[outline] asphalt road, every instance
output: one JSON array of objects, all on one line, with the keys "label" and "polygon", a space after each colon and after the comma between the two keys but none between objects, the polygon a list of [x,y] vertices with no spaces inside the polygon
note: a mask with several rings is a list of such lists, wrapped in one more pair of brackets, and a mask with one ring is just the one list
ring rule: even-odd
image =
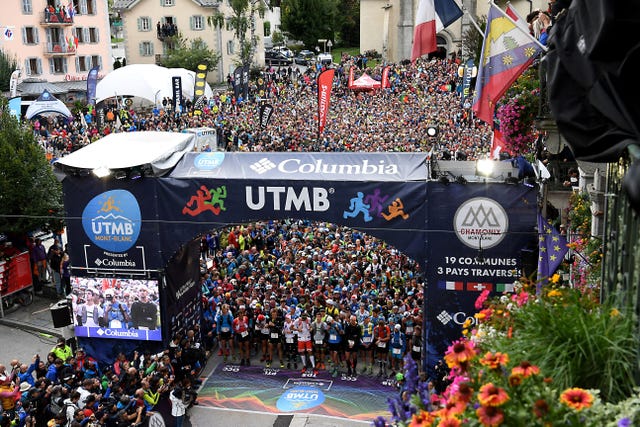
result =
[{"label": "asphalt road", "polygon": [[4,325],[0,325],[0,362],[8,367],[11,359],[17,359],[25,363],[30,364],[34,355],[38,354],[44,359],[48,353],[55,345],[56,337],[35,332],[13,328]]}]

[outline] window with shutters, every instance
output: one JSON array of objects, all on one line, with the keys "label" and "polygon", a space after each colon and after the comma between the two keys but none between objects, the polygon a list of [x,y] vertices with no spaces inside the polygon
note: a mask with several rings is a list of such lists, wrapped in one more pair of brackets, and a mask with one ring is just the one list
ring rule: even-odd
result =
[{"label": "window with shutters", "polygon": [[87,5],[88,0],[78,0],[78,5],[76,11],[79,15],[87,15],[88,13],[88,3]]},{"label": "window with shutters", "polygon": [[49,58],[50,65],[50,73],[53,74],[66,74],[67,72],[67,58],[57,57],[53,58]]},{"label": "window with shutters", "polygon": [[31,0],[22,0],[22,12],[23,14],[27,14],[29,15],[33,13],[32,2]]},{"label": "window with shutters", "polygon": [[165,7],[170,7],[175,6],[175,0],[159,0],[161,1],[161,5]]},{"label": "window with shutters", "polygon": [[27,45],[34,45],[39,43],[39,39],[38,30],[36,27],[24,27],[23,30],[23,43]]},{"label": "window with shutters", "polygon": [[79,72],[86,72],[90,70],[90,57],[86,56],[78,56],[76,59],[76,71]]},{"label": "window with shutters", "polygon": [[228,55],[232,55],[235,54],[234,40],[229,40],[227,43],[227,53]]},{"label": "window with shutters", "polygon": [[34,76],[42,74],[42,63],[40,58],[33,57],[25,59],[25,72],[27,76]]},{"label": "window with shutters", "polygon": [[92,55],[91,58],[91,68],[98,67],[98,71],[102,69],[102,60],[101,56],[97,55]]},{"label": "window with shutters", "polygon": [[141,17],[139,18],[138,19],[138,31],[146,32],[151,31],[152,27],[151,22],[151,18],[149,17]]},{"label": "window with shutters", "polygon": [[92,15],[96,15],[97,13],[97,7],[96,0],[85,0],[87,4],[87,14]]},{"label": "window with shutters", "polygon": [[153,45],[151,42],[145,41],[147,42],[141,42],[139,46],[141,56],[152,56],[153,54],[154,48],[153,50]]},{"label": "window with shutters", "polygon": [[204,30],[205,26],[205,21],[204,16],[200,15],[196,15],[191,17],[191,29],[195,31],[200,31]]},{"label": "window with shutters", "polygon": [[78,39],[78,43],[86,43],[84,28],[82,27],[76,27],[74,30],[74,34],[77,39]]},{"label": "window with shutters", "polygon": [[99,41],[99,35],[98,28],[92,27],[90,28],[89,29],[89,43],[98,43]]}]

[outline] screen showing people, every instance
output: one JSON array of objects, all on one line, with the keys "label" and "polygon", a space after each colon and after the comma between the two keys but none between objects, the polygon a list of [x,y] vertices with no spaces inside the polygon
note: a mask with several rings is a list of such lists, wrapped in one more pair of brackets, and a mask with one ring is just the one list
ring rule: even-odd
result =
[{"label": "screen showing people", "polygon": [[72,277],[72,311],[76,336],[96,338],[108,338],[146,340],[162,340],[160,317],[158,280],[145,280],[116,278]]}]

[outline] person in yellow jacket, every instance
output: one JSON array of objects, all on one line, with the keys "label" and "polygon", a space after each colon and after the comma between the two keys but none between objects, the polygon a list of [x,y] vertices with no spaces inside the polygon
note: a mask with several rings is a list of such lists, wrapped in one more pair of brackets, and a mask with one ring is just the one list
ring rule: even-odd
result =
[{"label": "person in yellow jacket", "polygon": [[56,357],[62,359],[66,364],[73,355],[73,352],[70,346],[66,344],[66,340],[62,337],[59,337],[56,346],[51,349],[51,353],[55,354]]}]

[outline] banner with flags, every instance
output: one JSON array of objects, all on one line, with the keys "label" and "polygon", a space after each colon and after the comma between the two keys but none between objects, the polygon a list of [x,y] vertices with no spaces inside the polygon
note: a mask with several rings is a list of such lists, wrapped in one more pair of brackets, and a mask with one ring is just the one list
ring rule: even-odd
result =
[{"label": "banner with flags", "polygon": [[330,97],[332,88],[335,69],[328,69],[319,74],[317,82],[318,90],[318,138],[321,135],[326,124],[326,116],[327,116],[330,104]]},{"label": "banner with flags", "polygon": [[265,103],[260,106],[259,113],[259,120],[260,126],[262,129],[266,128],[266,127],[270,121],[271,117],[273,113],[274,109],[272,105],[267,103]]},{"label": "banner with flags", "polygon": [[532,36],[517,25],[501,10],[495,4],[491,3],[488,16],[478,75],[476,82],[473,110],[477,117],[493,126],[493,119],[495,106],[498,101],[515,80],[529,67],[535,58],[541,52],[542,47]]},{"label": "banner with flags", "polygon": [[450,25],[462,16],[462,11],[454,0],[420,0],[416,14],[414,30],[414,37],[412,49],[411,60],[414,61],[421,56],[437,50],[436,33],[442,30]]},{"label": "banner with flags", "polygon": [[99,68],[100,67],[96,66],[91,69],[88,74],[87,79],[87,90],[86,95],[87,103],[91,105],[95,105],[96,101],[96,95],[97,79]]},{"label": "banner with flags", "polygon": [[539,250],[538,265],[538,280],[544,283],[552,275],[553,275],[561,263],[568,250],[566,238],[562,235],[539,213],[538,216]]}]

